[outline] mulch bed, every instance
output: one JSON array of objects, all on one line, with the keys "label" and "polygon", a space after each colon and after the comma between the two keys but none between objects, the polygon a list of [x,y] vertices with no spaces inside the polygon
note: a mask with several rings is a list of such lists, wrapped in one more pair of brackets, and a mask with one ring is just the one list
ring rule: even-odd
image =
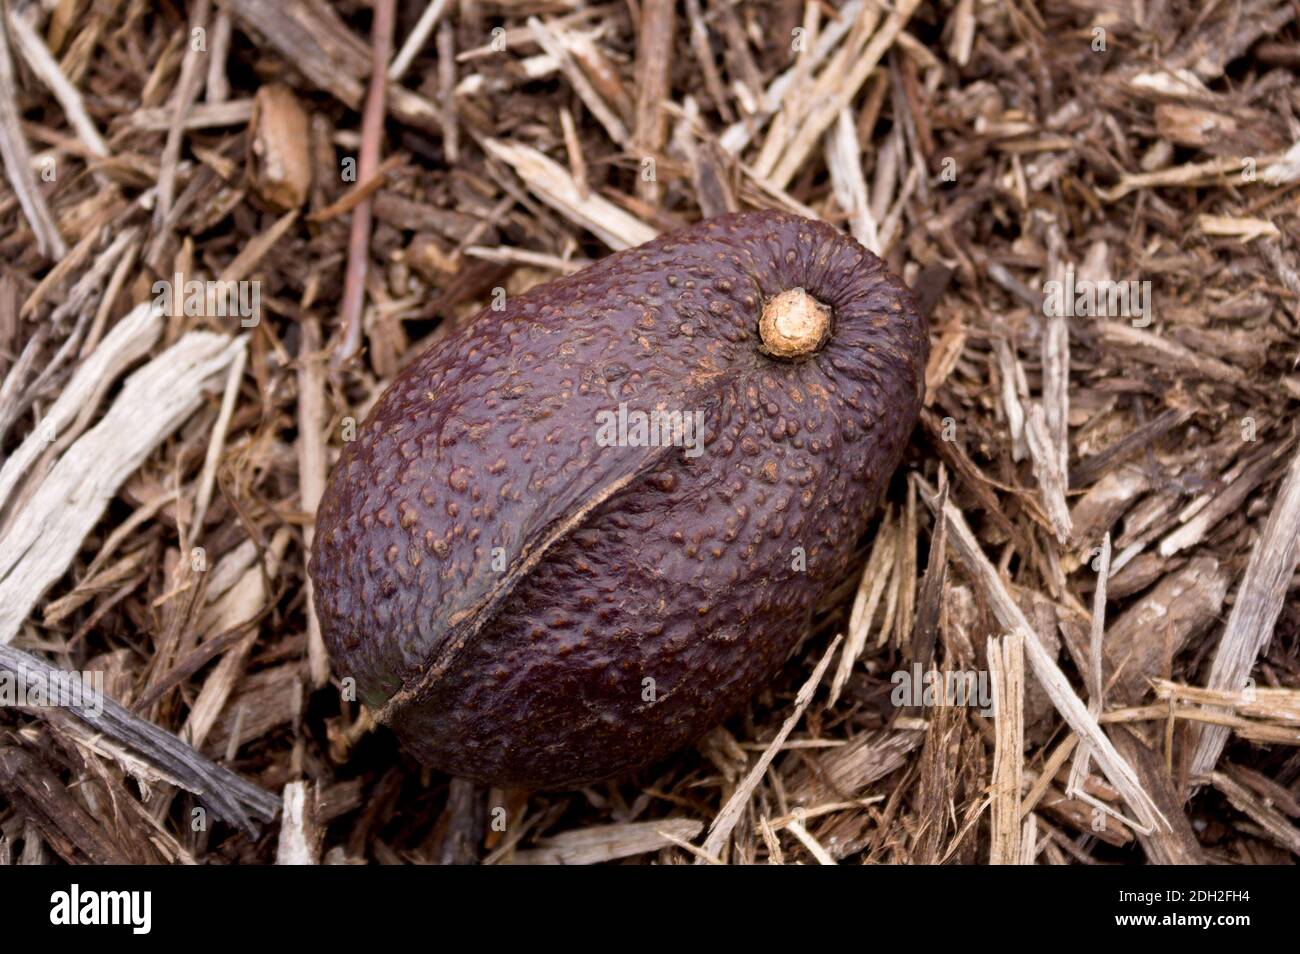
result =
[{"label": "mulch bed", "polygon": [[[0,54],[0,672],[101,672],[112,706],[0,708],[0,862],[657,863],[1290,863],[1300,851],[1300,633],[1296,541],[1300,528],[1300,254],[1300,6],[1286,0],[1200,3],[772,2],[487,3],[414,0],[71,0],[8,4]],[[856,565],[773,685],[694,747],[633,777],[566,794],[491,790],[420,768],[359,704],[342,699],[312,614],[305,568],[315,506],[340,445],[401,366],[491,303],[670,229],[735,209],[778,207],[834,223],[880,254],[911,285],[930,320],[932,349],[923,422]],[[970,674],[997,704],[933,705],[895,690],[931,669]],[[185,296],[186,281],[256,288],[255,317]],[[1134,283],[1093,312],[1067,291],[1091,283]]]}]

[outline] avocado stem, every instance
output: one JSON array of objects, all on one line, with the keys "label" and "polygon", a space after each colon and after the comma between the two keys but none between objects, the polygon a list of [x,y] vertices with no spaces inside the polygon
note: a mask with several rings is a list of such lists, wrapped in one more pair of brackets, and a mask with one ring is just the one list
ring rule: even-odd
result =
[{"label": "avocado stem", "polygon": [[771,356],[781,358],[794,358],[812,354],[821,348],[829,336],[831,321],[830,309],[811,295],[803,287],[795,287],[781,292],[766,302],[760,315],[759,330],[763,351]]}]

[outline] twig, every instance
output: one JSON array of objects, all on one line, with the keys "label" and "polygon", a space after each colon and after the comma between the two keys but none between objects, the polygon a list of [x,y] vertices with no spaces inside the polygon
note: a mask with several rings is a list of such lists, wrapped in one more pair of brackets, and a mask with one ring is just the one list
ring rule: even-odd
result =
[{"label": "twig", "polygon": [[[675,17],[675,0],[644,0],[641,6],[635,75],[636,91],[636,120],[632,143],[635,150],[639,151],[641,160],[651,159],[661,151],[667,139],[667,118],[660,105],[670,97],[669,73]],[[639,197],[652,204],[658,204],[661,189],[657,177],[642,175],[637,180]]]},{"label": "twig", "polygon": [[81,95],[66,78],[41,38],[23,16],[16,11],[10,11],[8,22],[19,51],[32,69],[46,85],[64,110],[69,124],[92,154],[101,158],[107,158],[110,154],[108,147],[92,120],[86,112]]},{"label": "twig", "polygon": [[247,349],[241,349],[236,355],[228,371],[221,407],[211,433],[203,467],[197,487],[192,521],[189,528],[189,539],[185,546],[186,551],[202,538],[202,526],[210,503],[218,466],[230,421],[233,414],[247,360]]},{"label": "twig", "polygon": [[388,77],[390,82],[396,83],[403,77],[414,59],[425,45],[431,32],[441,16],[446,5],[446,0],[431,0],[400,50],[393,59],[388,69]]},{"label": "twig", "polygon": [[[21,126],[21,116],[16,100],[17,81],[9,46],[8,17],[0,15],[0,156],[3,160],[7,176],[35,238],[39,252],[47,258],[62,259],[67,255],[67,247],[39,190],[32,168],[31,154]],[[8,5],[0,5],[0,12]]]},{"label": "twig", "polygon": [[[183,59],[171,123],[160,161],[153,222],[155,233],[162,233],[169,219],[175,190],[175,180],[184,133],[184,118],[202,89],[205,78],[200,68],[201,58],[207,54],[191,43]],[[210,12],[210,0],[196,0],[191,16],[188,31],[205,30]],[[160,247],[158,234],[153,247]]]},{"label": "twig", "polygon": [[702,848],[707,855],[720,857],[752,794],[791,731],[803,716],[842,638],[838,634],[826,650],[809,678],[800,689],[795,699],[795,707],[771,742],[715,818]]},{"label": "twig", "polygon": [[[372,74],[363,114],[360,154],[358,164],[358,178],[363,181],[371,177],[379,164],[385,107],[386,73],[392,44],[395,16],[395,0],[376,0],[372,33]],[[341,342],[333,357],[334,366],[339,367],[350,361],[360,348],[362,311],[364,307],[366,274],[368,269],[372,214],[371,197],[365,197],[353,212],[348,247],[348,256],[344,288],[340,310]]]},{"label": "twig", "polygon": [[[266,822],[274,818],[280,802],[270,793],[203,757],[172,735],[154,724],[134,716],[110,697],[95,700],[98,705],[71,705],[63,707],[96,731],[116,741],[175,780],[177,784],[203,799],[218,816],[254,836],[257,832],[256,818]],[[59,671],[34,655],[0,644],[0,667],[27,682],[42,680],[47,682]]]},{"label": "twig", "polygon": [[444,23],[439,27],[436,40],[438,55],[438,79],[443,135],[443,149],[448,165],[455,166],[459,161],[459,141],[456,91],[455,31],[450,23]]}]

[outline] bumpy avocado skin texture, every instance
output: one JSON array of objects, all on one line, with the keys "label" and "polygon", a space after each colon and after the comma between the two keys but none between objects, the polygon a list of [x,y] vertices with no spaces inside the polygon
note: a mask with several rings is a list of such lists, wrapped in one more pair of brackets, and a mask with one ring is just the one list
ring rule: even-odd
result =
[{"label": "bumpy avocado skin texture", "polygon": [[[877,257],[827,225],[779,212],[750,212],[716,218],[606,258],[581,272],[531,290],[432,347],[398,376],[344,450],[320,505],[311,568],[318,616],[339,677],[354,676],[362,697],[420,761],[449,773],[500,786],[558,789],[629,772],[691,742],[737,709],[778,670],[808,626],[814,606],[842,576],[919,414],[929,340],[911,294]],[[832,310],[831,338],[813,355],[784,361],[761,353],[758,323],[765,300],[800,286]],[[704,413],[704,451],[689,459],[680,447],[599,446],[597,414],[620,405]]]}]

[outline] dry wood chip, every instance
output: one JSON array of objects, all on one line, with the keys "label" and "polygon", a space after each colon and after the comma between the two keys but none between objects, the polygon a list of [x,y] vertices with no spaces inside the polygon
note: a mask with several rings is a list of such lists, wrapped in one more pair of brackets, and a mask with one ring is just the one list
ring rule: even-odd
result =
[{"label": "dry wood chip", "polygon": [[9,643],[38,600],[62,574],[122,483],[139,467],[143,460],[199,407],[208,384],[231,364],[247,342],[208,332],[192,332],[128,378],[116,400],[98,424],[66,450],[16,516],[0,543],[0,643]]},{"label": "dry wood chip", "polygon": [[13,39],[27,63],[51,91],[65,112],[69,123],[92,155],[101,158],[109,158],[110,152],[93,121],[87,113],[80,93],[66,78],[44,42],[22,14],[11,8],[8,21]]},{"label": "dry wood chip", "polygon": [[988,658],[994,693],[996,743],[991,788],[991,823],[990,864],[1015,864],[1021,862],[1021,779],[1024,751],[1024,671],[1023,638],[1019,632],[1012,632],[1002,639],[991,639],[988,644]]},{"label": "dry wood chip", "polygon": [[[1167,824],[1149,796],[1141,787],[1131,767],[1123,759],[1079,698],[1054,660],[1043,647],[1038,637],[995,569],[982,552],[963,516],[955,505],[949,502],[944,509],[953,547],[962,563],[984,593],[995,616],[1004,627],[1022,634],[1031,668],[1057,709],[1074,731],[1094,746],[1094,756],[1110,781],[1122,795],[1145,827],[1152,829]],[[935,492],[917,476],[922,495],[928,506],[934,507]]]},{"label": "dry wood chip", "polygon": [[1150,717],[1161,718],[1171,716],[1228,728],[1244,738],[1289,745],[1300,745],[1300,690],[1250,686],[1238,691],[1208,689],[1157,679],[1154,683],[1158,699],[1174,705],[1157,707]]},{"label": "dry wood chip", "polygon": [[[129,752],[202,799],[217,816],[251,834],[257,834],[256,820],[270,821],[275,815],[280,803],[273,795],[206,759],[168,732],[130,713],[111,698],[103,697],[97,706],[71,705],[64,708],[95,731],[123,745]],[[28,653],[0,644],[0,668],[26,680],[39,678],[48,681],[57,670],[42,660]],[[36,712],[64,711],[44,709]]]},{"label": "dry wood chip", "polygon": [[1062,470],[1060,457],[1049,433],[1046,414],[1042,404],[1035,402],[1030,405],[1025,433],[1028,447],[1033,461],[1033,469],[1042,493],[1044,507],[1051,522],[1052,529],[1058,542],[1063,546],[1069,543],[1072,532],[1071,517],[1065,495],[1067,476]]},{"label": "dry wood chip", "polygon": [[[240,27],[262,37],[310,81],[354,110],[360,110],[365,93],[365,80],[372,70],[369,46],[349,30],[332,6],[310,0],[217,0],[219,6],[228,11]],[[390,78],[386,90],[389,108],[401,120],[431,132],[441,132],[441,118],[439,109],[424,97]]]},{"label": "dry wood chip", "polygon": [[526,186],[545,202],[576,224],[589,230],[614,251],[647,243],[657,235],[657,231],[609,201],[582,189],[569,172],[533,148],[519,143],[485,140],[484,146],[493,156],[511,166]]},{"label": "dry wood chip", "polygon": [[1166,365],[1181,371],[1190,371],[1204,377],[1230,384],[1239,383],[1241,376],[1240,371],[1227,363],[1198,353],[1149,330],[1118,322],[1104,321],[1098,323],[1097,329],[1104,340],[1125,350],[1138,360],[1157,365]]},{"label": "dry wood chip", "polygon": [[1238,782],[1223,773],[1213,772],[1209,777],[1212,784],[1227,797],[1232,804],[1254,821],[1283,848],[1294,854],[1300,854],[1300,829],[1288,821],[1279,811],[1268,805]]},{"label": "dry wood chip", "polygon": [[[1107,202],[1114,202],[1134,191],[1165,186],[1176,186],[1189,188],[1222,183],[1227,177],[1235,175],[1240,183],[1243,170],[1247,168],[1239,157],[1228,157],[1200,163],[1190,163],[1137,174],[1129,173],[1122,175],[1118,184],[1111,188],[1099,190],[1098,195]],[[1258,163],[1261,177],[1266,176],[1283,157],[1274,154],[1259,157]]]},{"label": "dry wood chip", "polygon": [[627,823],[570,830],[540,842],[538,848],[516,852],[509,864],[575,865],[597,864],[647,853],[697,837],[704,827],[700,820],[685,818],[670,818],[655,821]]},{"label": "dry wood chip", "polygon": [[584,104],[601,123],[612,140],[620,145],[629,144],[629,134],[624,124],[605,102],[578,66],[566,47],[562,33],[558,34],[548,25],[534,17],[530,17],[528,24],[535,40],[557,64]]},{"label": "dry wood chip", "polygon": [[756,113],[732,124],[719,138],[720,147],[734,155],[739,155],[777,110],[796,83],[805,79],[809,71],[822,63],[858,21],[864,5],[863,0],[849,0],[838,12],[837,16],[822,28],[805,60],[801,57],[798,67],[792,67],[779,74],[769,83]]},{"label": "dry wood chip", "polygon": [[849,59],[847,73],[834,76],[827,96],[814,101],[810,110],[784,150],[781,158],[768,178],[779,188],[785,188],[804,162],[820,137],[831,125],[840,111],[850,103],[870,73],[879,63],[885,52],[892,46],[919,4],[919,0],[898,0],[878,29],[857,55]]},{"label": "dry wood chip", "polygon": [[828,705],[834,706],[857,661],[866,645],[871,625],[889,579],[893,565],[893,552],[896,545],[895,524],[886,518],[880,522],[878,531],[860,581],[851,612],[847,637],[831,684]]},{"label": "dry wood chip", "polygon": [[0,509],[4,506],[10,495],[28,469],[88,407],[94,408],[107,390],[128,367],[151,350],[161,334],[163,315],[154,305],[146,303],[138,306],[114,326],[88,359],[82,361],[38,426],[9,457],[0,470]]},{"label": "dry wood chip", "polygon": [[880,254],[881,250],[876,220],[871,213],[856,129],[851,112],[846,108],[839,113],[834,130],[826,135],[826,162],[831,175],[833,190],[837,203],[849,218],[851,235],[874,253]]},{"label": "dry wood chip", "polygon": [[286,785],[284,789],[280,831],[276,859],[277,865],[320,865],[320,846],[324,833],[317,819],[317,804],[316,790],[303,781],[295,781]]},{"label": "dry wood chip", "polygon": [[[1253,549],[1223,636],[1216,651],[1207,682],[1207,688],[1231,691],[1242,687],[1272,635],[1297,563],[1297,540],[1300,535],[1300,452],[1296,452],[1267,521]],[[1212,726],[1204,729],[1198,741],[1193,762],[1193,772],[1204,775],[1213,771],[1228,736],[1226,728]]]},{"label": "dry wood chip", "polygon": [[1268,185],[1279,186],[1300,181],[1300,141],[1296,141],[1287,151],[1284,155],[1269,163],[1260,173],[1260,179]]},{"label": "dry wood chip", "polygon": [[[196,104],[185,116],[181,127],[186,131],[244,125],[252,119],[254,108],[254,98],[213,103]],[[171,112],[163,108],[142,108],[131,114],[128,120],[130,127],[145,132],[166,132],[170,127],[172,120]]]},{"label": "dry wood chip", "polygon": [[100,822],[80,805],[60,780],[31,754],[16,746],[0,747],[0,789],[12,805],[39,830],[46,841],[66,862],[121,865],[137,861],[122,851]]},{"label": "dry wood chip", "polygon": [[1263,219],[1248,217],[1203,214],[1198,217],[1198,225],[1201,231],[1207,235],[1237,237],[1244,243],[1260,237],[1276,237],[1281,234],[1277,226],[1270,221]]},{"label": "dry wood chip", "polygon": [[812,674],[800,689],[795,700],[795,708],[784,722],[775,737],[713,821],[702,849],[709,856],[720,857],[751,796],[784,742],[811,702],[814,693],[842,637],[836,636],[821,658]]},{"label": "dry wood chip", "polygon": [[311,186],[312,170],[309,155],[308,115],[290,88],[280,82],[261,87],[255,98],[250,122],[249,157],[253,184],[260,195],[281,211],[299,208],[305,200]]},{"label": "dry wood chip", "polygon": [[[266,564],[251,567],[235,586],[206,610],[201,625],[210,634],[226,632],[253,622],[266,606],[270,595],[265,588],[278,576],[280,561],[290,539],[288,528],[280,528],[267,549]],[[197,749],[203,748],[209,734],[226,705],[242,674],[244,664],[259,633],[253,627],[250,632],[227,651],[204,681],[202,688],[192,706],[181,735]]]},{"label": "dry wood chip", "polygon": [[1112,623],[1106,634],[1103,648],[1108,662],[1106,683],[1114,682],[1113,699],[1124,704],[1136,704],[1149,690],[1151,679],[1164,673],[1180,649],[1190,641],[1203,634],[1218,621],[1230,580],[1229,571],[1211,556],[1198,556],[1176,571],[1165,575],[1154,588],[1131,606]]}]

